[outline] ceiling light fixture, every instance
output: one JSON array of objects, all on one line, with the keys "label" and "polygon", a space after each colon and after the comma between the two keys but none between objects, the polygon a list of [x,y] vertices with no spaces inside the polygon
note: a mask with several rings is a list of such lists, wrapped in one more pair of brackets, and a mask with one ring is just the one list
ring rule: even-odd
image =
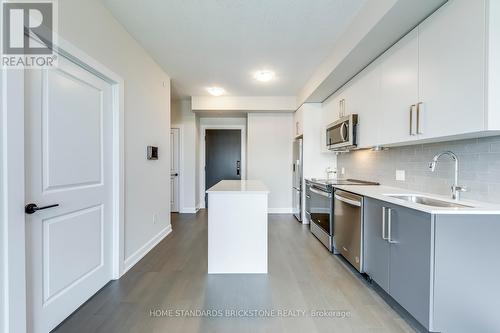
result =
[{"label": "ceiling light fixture", "polygon": [[267,82],[272,80],[275,76],[275,74],[273,71],[269,70],[260,70],[256,72],[255,71],[254,78],[258,81],[263,82]]},{"label": "ceiling light fixture", "polygon": [[215,96],[220,96],[224,94],[225,93],[225,89],[221,87],[217,87],[213,86],[215,87],[209,87],[205,89],[212,95]]}]

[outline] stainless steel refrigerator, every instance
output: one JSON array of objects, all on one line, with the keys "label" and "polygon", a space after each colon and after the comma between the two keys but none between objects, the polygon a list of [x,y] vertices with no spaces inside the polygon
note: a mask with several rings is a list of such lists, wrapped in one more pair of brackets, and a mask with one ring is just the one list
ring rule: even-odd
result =
[{"label": "stainless steel refrigerator", "polygon": [[302,164],[303,154],[302,150],[303,148],[303,139],[296,139],[293,143],[293,186],[292,190],[293,194],[293,212],[298,221],[302,222],[302,209],[303,211],[302,202],[302,192],[303,188],[302,184],[303,174],[303,162]]}]

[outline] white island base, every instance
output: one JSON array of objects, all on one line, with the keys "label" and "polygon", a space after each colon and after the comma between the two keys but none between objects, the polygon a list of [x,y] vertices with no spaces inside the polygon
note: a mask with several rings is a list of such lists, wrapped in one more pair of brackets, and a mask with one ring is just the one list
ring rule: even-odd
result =
[{"label": "white island base", "polygon": [[208,195],[208,274],[240,274],[257,273],[266,274],[268,270],[268,197],[269,191],[261,181],[222,180],[207,191]]}]

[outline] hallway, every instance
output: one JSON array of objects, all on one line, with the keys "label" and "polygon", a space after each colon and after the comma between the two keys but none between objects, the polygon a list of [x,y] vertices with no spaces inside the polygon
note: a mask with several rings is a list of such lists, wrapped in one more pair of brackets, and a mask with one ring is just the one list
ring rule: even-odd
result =
[{"label": "hallway", "polygon": [[[355,275],[342,259],[332,255],[315,239],[306,226],[296,223],[292,215],[269,215],[269,275],[207,275],[207,222],[206,211],[202,210],[197,214],[172,214],[173,232],[134,267],[119,280],[111,282],[53,331],[58,333],[67,332],[220,332],[411,332],[415,331],[402,318],[375,293],[359,275]],[[230,310],[248,310],[242,314]],[[316,315],[327,315],[323,318],[312,316]]]}]

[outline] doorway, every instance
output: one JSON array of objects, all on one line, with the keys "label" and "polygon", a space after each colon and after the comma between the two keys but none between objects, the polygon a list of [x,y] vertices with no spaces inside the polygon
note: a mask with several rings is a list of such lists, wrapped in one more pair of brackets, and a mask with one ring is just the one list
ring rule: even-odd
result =
[{"label": "doorway", "polygon": [[170,139],[171,147],[170,151],[171,153],[171,168],[170,172],[171,186],[171,212],[179,213],[179,194],[180,190],[179,183],[179,173],[180,165],[179,161],[180,153],[180,128],[171,128]]},{"label": "doorway", "polygon": [[[241,139],[242,133],[240,129],[207,129],[205,132],[205,191],[222,180],[242,180],[242,150],[241,152],[242,143]],[[205,193],[205,207],[208,207],[207,195]]]}]

